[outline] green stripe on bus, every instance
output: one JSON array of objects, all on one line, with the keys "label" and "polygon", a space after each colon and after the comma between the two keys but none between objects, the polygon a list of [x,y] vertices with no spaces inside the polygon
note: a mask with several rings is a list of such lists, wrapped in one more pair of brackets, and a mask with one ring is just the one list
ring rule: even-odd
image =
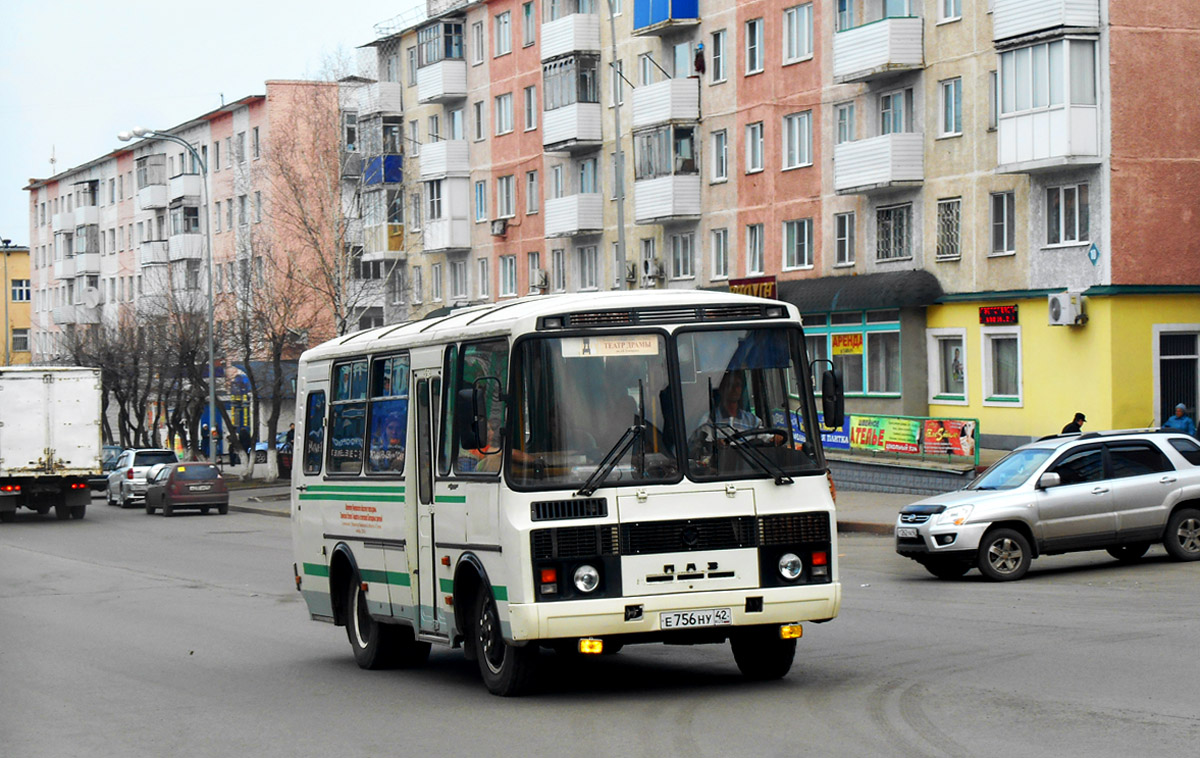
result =
[{"label": "green stripe on bus", "polygon": [[410,581],[410,577],[409,573],[384,571],[368,569],[360,569],[360,575],[364,581],[371,583],[383,583],[391,585],[402,586],[406,587],[411,586]]},{"label": "green stripe on bus", "polygon": [[451,496],[449,495],[435,495],[435,502],[440,503],[454,503],[465,504],[467,499],[466,496],[460,495]]},{"label": "green stripe on bus", "polygon": [[326,494],[320,493],[315,494],[299,493],[299,499],[309,501],[349,501],[351,500],[361,502],[396,502],[401,498],[397,495],[367,495],[354,492],[347,492],[343,493],[330,493]]},{"label": "green stripe on bus", "polygon": [[303,569],[305,574],[313,576],[325,577],[329,576],[329,567],[321,564],[303,563]]},{"label": "green stripe on bus", "polygon": [[439,582],[440,591],[446,593],[453,593],[453,587],[454,585],[453,580],[442,578],[438,580]]},{"label": "green stripe on bus", "polygon": [[508,601],[507,587],[497,585],[493,587],[493,591],[494,599],[498,601]]},{"label": "green stripe on bus", "polygon": [[311,492],[341,492],[345,491],[362,492],[385,492],[403,494],[405,490],[405,486],[373,486],[363,485],[346,484],[342,485],[314,485],[308,486],[307,490]]}]

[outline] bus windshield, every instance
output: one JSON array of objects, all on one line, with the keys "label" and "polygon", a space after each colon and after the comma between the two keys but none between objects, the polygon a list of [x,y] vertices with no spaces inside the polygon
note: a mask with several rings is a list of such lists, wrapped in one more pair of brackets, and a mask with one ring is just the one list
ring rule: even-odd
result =
[{"label": "bus windshield", "polygon": [[673,400],[668,381],[666,338],[659,334],[618,334],[581,337],[552,337],[532,339],[519,344],[514,361],[514,436],[509,455],[510,479],[516,486],[557,487],[581,485],[596,473],[608,455],[622,453],[604,477],[602,483],[678,481],[679,471],[670,407]]}]

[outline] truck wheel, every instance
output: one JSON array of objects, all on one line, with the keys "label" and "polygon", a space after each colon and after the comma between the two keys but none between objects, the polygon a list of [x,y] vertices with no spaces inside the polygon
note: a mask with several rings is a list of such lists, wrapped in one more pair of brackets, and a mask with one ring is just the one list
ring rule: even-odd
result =
[{"label": "truck wheel", "polygon": [[527,691],[532,681],[539,649],[535,644],[519,647],[508,644],[503,638],[495,603],[488,588],[484,587],[479,592],[476,599],[471,641],[474,646],[478,664],[485,685],[492,694],[503,696],[515,696]]},{"label": "truck wheel", "polygon": [[86,505],[80,505],[70,507],[70,513],[71,517],[77,520],[81,520],[85,517],[86,509]]},{"label": "truck wheel", "polygon": [[0,522],[6,523],[10,523],[16,521],[16,514],[15,510],[13,511],[3,510],[5,511],[0,511]]},{"label": "truck wheel", "polygon": [[68,520],[71,516],[69,507],[64,504],[54,506],[55,513],[57,520]]},{"label": "truck wheel", "polygon": [[780,679],[788,673],[793,663],[796,647],[796,639],[780,639],[778,626],[766,626],[740,629],[729,638],[735,661],[742,674],[748,679],[762,681]]},{"label": "truck wheel", "polygon": [[45,515],[50,511],[51,507],[50,505],[40,505],[34,510],[40,515]]}]

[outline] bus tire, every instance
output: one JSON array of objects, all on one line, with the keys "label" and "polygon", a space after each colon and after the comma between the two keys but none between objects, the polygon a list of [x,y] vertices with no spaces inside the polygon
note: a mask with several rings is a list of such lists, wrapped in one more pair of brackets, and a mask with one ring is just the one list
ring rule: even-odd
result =
[{"label": "bus tire", "polygon": [[345,595],[347,602],[345,628],[356,662],[360,668],[371,670],[391,668],[397,665],[408,666],[419,665],[428,657],[430,644],[415,642],[411,630],[394,625],[380,623],[371,617],[359,575],[355,572],[350,576]]},{"label": "bus tire", "polygon": [[788,673],[793,663],[796,647],[796,639],[780,639],[778,626],[769,626],[750,627],[735,631],[730,638],[730,642],[735,661],[743,676],[750,680],[763,681],[779,679]]},{"label": "bus tire", "polygon": [[527,691],[532,681],[539,649],[535,644],[519,647],[508,644],[503,637],[495,603],[489,590],[485,587],[477,594],[472,625],[472,642],[484,684],[492,694],[505,697],[520,695]]},{"label": "bus tire", "polygon": [[16,518],[16,510],[0,510],[0,522],[8,523],[15,522]]}]

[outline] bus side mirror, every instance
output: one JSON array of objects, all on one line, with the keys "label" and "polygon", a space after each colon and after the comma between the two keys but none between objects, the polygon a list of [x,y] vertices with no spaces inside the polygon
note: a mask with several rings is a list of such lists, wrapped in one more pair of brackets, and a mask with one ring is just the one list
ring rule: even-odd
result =
[{"label": "bus side mirror", "polygon": [[483,390],[478,384],[469,388],[458,390],[455,405],[455,424],[460,446],[465,449],[472,450],[483,448],[486,444],[486,418],[484,414],[485,407]]},{"label": "bus side mirror", "polygon": [[833,369],[824,372],[822,376],[822,409],[825,429],[840,429],[844,425],[845,409],[845,401],[842,375],[839,370]]}]

